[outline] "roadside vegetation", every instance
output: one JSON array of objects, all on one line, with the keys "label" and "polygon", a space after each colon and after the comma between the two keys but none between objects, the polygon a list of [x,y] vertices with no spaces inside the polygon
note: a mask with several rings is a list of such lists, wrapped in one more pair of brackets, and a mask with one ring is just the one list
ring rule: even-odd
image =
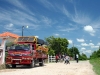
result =
[{"label": "roadside vegetation", "polygon": [[100,49],[98,50],[93,52],[91,56],[90,57],[90,62],[93,66],[93,69],[97,75],[100,75]]},{"label": "roadside vegetation", "polygon": [[61,55],[66,54],[73,58],[74,56],[74,60],[76,58],[76,54],[80,55],[79,56],[79,60],[87,60],[87,56],[83,53],[81,54],[78,49],[78,48],[74,46],[70,48],[68,48],[69,44],[68,40],[65,38],[63,38],[51,36],[47,38],[46,37],[46,42],[47,42],[49,47],[49,51],[48,54],[50,55],[63,54]]}]

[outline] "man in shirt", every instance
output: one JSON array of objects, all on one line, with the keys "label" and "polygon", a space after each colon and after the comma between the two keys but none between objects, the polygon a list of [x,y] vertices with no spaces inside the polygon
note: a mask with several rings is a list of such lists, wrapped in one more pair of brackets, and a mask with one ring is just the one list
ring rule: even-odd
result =
[{"label": "man in shirt", "polygon": [[76,61],[78,64],[78,58],[79,58],[78,54],[76,54]]}]

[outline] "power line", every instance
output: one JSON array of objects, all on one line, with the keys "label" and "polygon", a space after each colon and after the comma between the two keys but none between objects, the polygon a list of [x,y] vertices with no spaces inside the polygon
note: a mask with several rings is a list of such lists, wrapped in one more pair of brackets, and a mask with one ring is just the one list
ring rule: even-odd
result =
[{"label": "power line", "polygon": [[34,35],[30,33],[27,29],[26,27],[27,32],[31,34],[32,35]]}]

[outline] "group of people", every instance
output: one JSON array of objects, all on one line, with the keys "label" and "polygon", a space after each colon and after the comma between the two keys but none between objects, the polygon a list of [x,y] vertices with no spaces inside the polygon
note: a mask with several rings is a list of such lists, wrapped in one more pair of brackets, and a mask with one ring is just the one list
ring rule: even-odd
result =
[{"label": "group of people", "polygon": [[70,64],[70,60],[69,62],[70,58],[68,55],[56,55],[55,60],[56,58],[56,63],[59,61],[57,60],[64,61],[64,63]]},{"label": "group of people", "polygon": [[[69,55],[56,55],[55,60],[56,58],[56,62],[57,64],[58,60],[60,61],[64,61],[65,64],[70,64],[70,59]],[[75,57],[76,62],[78,63],[78,54],[76,54]]]}]

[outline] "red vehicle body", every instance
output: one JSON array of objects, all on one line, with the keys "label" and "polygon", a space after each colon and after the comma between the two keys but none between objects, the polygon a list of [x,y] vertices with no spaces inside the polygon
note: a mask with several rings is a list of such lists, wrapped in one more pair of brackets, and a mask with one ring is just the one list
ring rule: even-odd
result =
[{"label": "red vehicle body", "polygon": [[6,64],[8,64],[12,65],[13,69],[14,67],[15,69],[16,65],[28,65],[32,68],[35,67],[35,63],[36,65],[38,62],[39,66],[43,66],[44,64],[44,60],[47,59],[47,53],[40,48],[38,51],[38,46],[42,46],[41,47],[46,43],[44,41],[33,36],[34,37],[20,37],[15,41],[17,42],[13,44],[10,48],[8,52],[8,54],[6,58]]}]

